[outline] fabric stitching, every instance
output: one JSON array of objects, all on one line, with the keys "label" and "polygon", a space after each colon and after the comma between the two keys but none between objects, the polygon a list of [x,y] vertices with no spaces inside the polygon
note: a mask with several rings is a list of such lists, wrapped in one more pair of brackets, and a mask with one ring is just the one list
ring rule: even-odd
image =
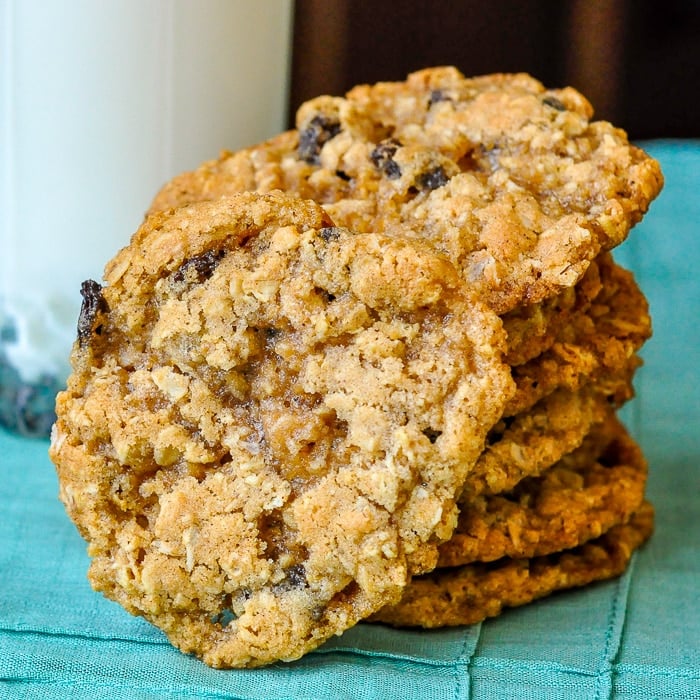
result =
[{"label": "fabric stitching", "polygon": [[587,671],[583,669],[569,666],[556,662],[543,662],[520,660],[514,661],[510,659],[487,658],[483,657],[475,657],[472,661],[472,666],[477,669],[502,670],[512,670],[514,662],[521,669],[526,672],[531,672],[544,673],[553,671],[561,674],[587,677],[594,678],[599,675],[597,671]]},{"label": "fabric stitching", "polygon": [[[468,649],[470,636],[465,632],[462,649],[459,655],[455,669],[455,682],[454,700],[470,700],[471,696],[471,676],[470,669],[471,663],[474,658],[481,635],[482,627],[482,623],[478,623],[476,636],[471,653],[468,653]],[[466,689],[467,693],[464,698],[462,694],[465,680],[467,683]]]},{"label": "fabric stitching", "polygon": [[700,670],[696,671],[692,669],[679,669],[655,667],[652,674],[647,667],[637,664],[625,664],[623,665],[618,665],[616,670],[618,675],[628,675],[634,677],[638,676],[645,678],[649,677],[650,675],[657,676],[675,678],[681,678],[685,680],[700,680]]},{"label": "fabric stitching", "polygon": [[622,650],[623,642],[627,619],[627,613],[629,605],[629,594],[632,578],[634,574],[637,560],[638,553],[634,552],[631,558],[626,571],[624,575],[627,579],[625,594],[624,617],[619,627],[619,637],[617,647],[613,656],[610,660],[610,684],[611,690],[610,694],[612,695],[614,686],[614,679],[618,672],[618,660]]},{"label": "fabric stitching", "polygon": [[612,696],[614,661],[619,653],[627,610],[627,604],[632,572],[634,567],[635,555],[633,555],[625,572],[617,579],[615,593],[608,618],[603,655],[603,662],[598,674],[598,679],[595,700],[603,700],[606,696],[609,700]]}]

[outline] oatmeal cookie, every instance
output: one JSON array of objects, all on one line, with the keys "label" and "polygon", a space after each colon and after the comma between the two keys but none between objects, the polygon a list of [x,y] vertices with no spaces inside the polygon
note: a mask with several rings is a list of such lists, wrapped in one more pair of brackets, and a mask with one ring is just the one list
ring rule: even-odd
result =
[{"label": "oatmeal cookie", "polygon": [[383,623],[398,627],[415,627],[432,628],[473,624],[500,614],[504,608],[520,606],[549,595],[560,590],[583,586],[593,582],[615,577],[624,572],[632,555],[652,534],[654,523],[654,510],[649,502],[645,502],[627,523],[616,525],[600,537],[573,549],[531,559],[502,559],[492,563],[468,565],[451,569],[441,569],[413,580],[400,603],[383,609],[371,617],[371,621]]},{"label": "oatmeal cookie", "polygon": [[397,601],[410,577],[435,566],[438,544],[451,536],[457,517],[455,498],[512,390],[512,379],[502,359],[505,338],[499,317],[473,297],[450,262],[422,242],[376,234],[356,234],[335,226],[319,205],[280,193],[244,194],[152,215],[105,269],[106,286],[87,281],[67,390],[59,395],[51,451],[59,475],[61,499],[89,545],[91,583],[96,589],[163,629],[174,645],[216,667],[243,667],[294,659],[388,603]]},{"label": "oatmeal cookie", "polygon": [[530,411],[500,420],[488,435],[486,447],[467,476],[459,503],[466,503],[476,496],[502,493],[513,488],[525,477],[540,475],[568,453],[580,446],[589,432],[598,424],[610,419],[615,407],[610,401],[624,393],[625,398],[631,397],[632,390],[627,377],[622,376],[614,386],[606,386],[606,390],[617,392],[611,395],[592,382],[578,391],[559,389],[542,399]]},{"label": "oatmeal cookie", "polygon": [[601,290],[586,306],[585,310],[578,309],[568,315],[567,323],[558,329],[553,343],[543,353],[523,364],[513,367],[513,377],[516,383],[516,393],[506,406],[505,415],[510,416],[529,410],[536,402],[556,389],[563,387],[575,391],[594,379],[600,385],[606,382],[613,383],[623,374],[631,379],[641,362],[637,352],[651,335],[651,323],[647,301],[630,272],[615,264],[607,253],[596,262],[600,272]]},{"label": "oatmeal cookie", "polygon": [[527,363],[549,350],[556,341],[558,335],[575,315],[587,313],[593,300],[600,292],[602,287],[596,258],[592,261],[584,275],[575,286],[563,290],[557,294],[539,303],[521,305],[501,316],[507,336],[507,348],[505,359],[508,364],[514,367]]},{"label": "oatmeal cookie", "polygon": [[[570,460],[562,459],[539,477],[526,477],[511,491],[498,495],[477,497],[462,505],[457,528],[449,541],[441,545],[438,567],[454,567],[478,561],[487,562],[502,558],[530,558],[572,548],[601,535],[615,525],[625,522],[642,504],[646,482],[647,464],[639,448],[616,417],[612,417],[602,432],[614,434],[600,455],[593,454],[588,461],[581,461],[581,454]],[[593,439],[578,450],[597,449],[597,440]]]},{"label": "oatmeal cookie", "polygon": [[236,191],[281,189],[321,203],[336,223],[357,231],[376,231],[424,238],[449,256],[462,274],[500,314],[523,304],[537,303],[576,283],[599,252],[622,242],[663,186],[659,164],[629,142],[625,133],[604,121],[594,121],[591,105],[574,88],[548,89],[526,74],[498,74],[466,79],[455,67],[437,67],[410,74],[405,81],[356,86],[343,97],[322,96],[303,104],[297,112],[296,129],[241,152],[227,154],[169,182],[153,201],[152,210],[161,210],[198,200],[216,198]]}]

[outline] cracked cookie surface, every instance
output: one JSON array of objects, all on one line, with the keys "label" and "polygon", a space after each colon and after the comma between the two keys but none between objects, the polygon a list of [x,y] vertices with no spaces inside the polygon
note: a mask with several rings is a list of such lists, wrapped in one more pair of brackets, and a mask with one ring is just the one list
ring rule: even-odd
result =
[{"label": "cracked cookie surface", "polygon": [[243,667],[294,659],[399,597],[410,577],[435,566],[438,544],[450,537],[457,519],[456,497],[514,387],[502,359],[505,337],[499,317],[473,297],[450,262],[419,241],[374,234],[351,233],[335,225],[318,205],[279,193],[249,193],[152,215],[105,269],[106,286],[87,282],[68,389],[59,396],[51,452],[59,475],[61,499],[89,545],[91,585],[164,630],[174,645],[216,667]]}]

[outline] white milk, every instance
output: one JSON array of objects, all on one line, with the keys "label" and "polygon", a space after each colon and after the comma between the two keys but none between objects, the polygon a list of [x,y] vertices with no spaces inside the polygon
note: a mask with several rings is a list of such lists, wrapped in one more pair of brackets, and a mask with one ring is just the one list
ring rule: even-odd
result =
[{"label": "white milk", "polygon": [[9,363],[30,385],[43,375],[64,378],[81,302],[79,288],[85,278],[101,280],[104,264],[128,241],[160,186],[174,175],[218,154],[222,148],[237,148],[257,142],[285,129],[292,0],[0,0],[0,362]]}]

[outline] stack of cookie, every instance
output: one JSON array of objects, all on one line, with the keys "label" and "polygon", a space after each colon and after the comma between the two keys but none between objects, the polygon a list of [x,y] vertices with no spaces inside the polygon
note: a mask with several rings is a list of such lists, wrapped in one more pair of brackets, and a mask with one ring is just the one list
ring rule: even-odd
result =
[{"label": "stack of cookie", "polygon": [[[605,122],[591,121],[592,107],[575,89],[549,90],[527,75],[500,75],[466,79],[453,68],[439,68],[413,73],[405,82],[356,87],[343,98],[321,97],[300,107],[298,129],[241,152],[228,154],[172,181],[155,197],[154,210],[243,190],[283,189],[322,203],[335,222],[360,231],[398,231],[426,239],[451,258],[468,281],[502,317],[508,336],[507,360],[517,387],[462,493],[460,522],[453,540],[442,547],[439,567],[450,568],[414,582],[399,607],[383,610],[375,619],[406,625],[434,626],[470,622],[559,588],[619,573],[631,551],[620,543],[631,537],[637,545],[650,530],[650,508],[643,500],[646,464],[614,413],[632,394],[631,379],[640,362],[636,353],[652,331],[646,302],[631,275],[614,264],[608,251],[623,240],[663,185],[657,163],[627,143],[624,133]],[[529,580],[522,591],[508,582],[498,594],[481,580],[504,567],[546,565],[530,558],[554,554],[602,536],[612,528],[606,540],[600,540],[599,563],[586,566],[587,575],[548,577],[546,583]],[[497,561],[497,567],[477,569],[472,563]]]},{"label": "stack of cookie", "polygon": [[618,574],[652,529],[652,508],[644,499],[646,462],[615,414],[631,396],[639,349],[652,332],[646,302],[630,273],[616,265],[610,252],[641,218],[663,184],[658,165],[609,123],[592,121],[592,107],[575,89],[548,90],[527,75],[501,75],[467,79],[452,67],[412,73],[405,82],[356,87],[344,97],[320,97],[300,107],[296,128],[260,145],[223,156],[169,182],[156,197],[145,223],[106,269],[107,286],[86,284],[69,388],[59,396],[52,451],[66,508],[90,543],[92,585],[165,630],[174,644],[216,666],[253,666],[298,656],[361,620],[428,627],[471,623],[554,591]]},{"label": "stack of cookie", "polygon": [[[651,532],[654,511],[644,499],[647,466],[642,454],[616,416],[616,410],[632,396],[631,379],[640,362],[636,353],[651,331],[646,302],[631,274],[615,264],[608,253],[596,259],[575,289],[567,321],[545,341],[546,335],[533,344],[534,332],[524,341],[515,327],[533,322],[516,312],[504,320],[514,342],[509,348],[516,391],[466,482],[460,501],[460,518],[453,537],[441,547],[437,570],[412,582],[399,604],[382,610],[373,619],[397,625],[430,627],[472,623],[499,613],[503,607],[523,604],[559,589],[578,586],[622,573],[632,553]],[[546,349],[530,360],[521,351],[544,341]],[[558,323],[549,318],[546,326],[550,329]]]}]

